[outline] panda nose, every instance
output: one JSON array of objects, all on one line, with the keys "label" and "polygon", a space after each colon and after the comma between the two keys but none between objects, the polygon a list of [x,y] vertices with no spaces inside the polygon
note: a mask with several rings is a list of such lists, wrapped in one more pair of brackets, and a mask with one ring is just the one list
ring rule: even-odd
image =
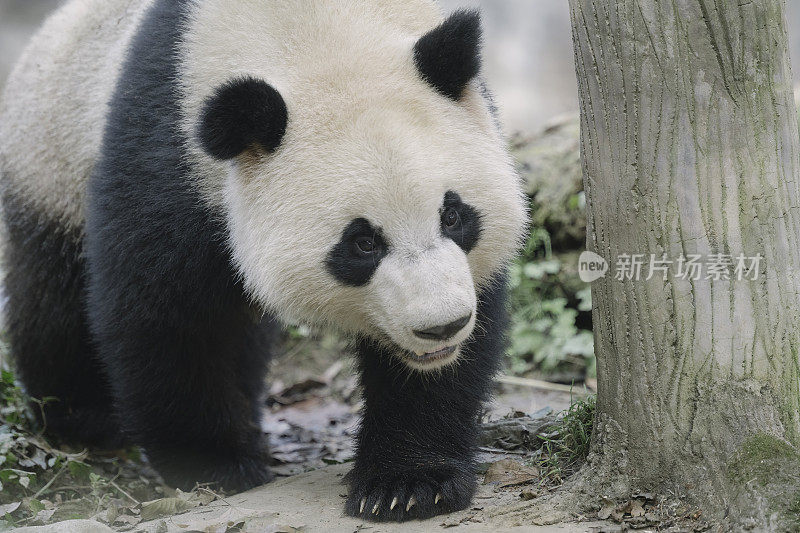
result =
[{"label": "panda nose", "polygon": [[413,332],[416,336],[424,339],[437,340],[439,341],[449,339],[464,328],[469,322],[473,314],[471,313],[447,324],[436,326],[422,330],[413,330]]}]

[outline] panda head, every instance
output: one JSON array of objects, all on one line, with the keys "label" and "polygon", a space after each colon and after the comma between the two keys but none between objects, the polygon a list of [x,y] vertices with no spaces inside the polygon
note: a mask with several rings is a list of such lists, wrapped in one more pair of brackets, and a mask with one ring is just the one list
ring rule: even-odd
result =
[{"label": "panda head", "polygon": [[350,334],[379,341],[414,370],[433,370],[458,360],[460,346],[475,332],[476,311],[481,292],[501,273],[517,248],[527,219],[521,186],[478,80],[480,24],[477,13],[458,12],[413,41],[361,43],[362,53],[345,64],[320,51],[274,72],[250,72],[228,77],[204,99],[195,132],[205,154],[227,169],[221,193],[230,233],[231,251],[248,290],[259,303],[285,321],[332,327]]}]

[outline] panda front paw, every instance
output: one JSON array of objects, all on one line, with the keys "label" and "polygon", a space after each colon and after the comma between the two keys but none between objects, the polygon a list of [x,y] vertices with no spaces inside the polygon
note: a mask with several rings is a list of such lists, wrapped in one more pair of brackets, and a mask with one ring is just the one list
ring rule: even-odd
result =
[{"label": "panda front paw", "polygon": [[347,515],[373,521],[403,521],[413,519],[423,519],[464,509],[469,506],[476,489],[476,480],[471,468],[467,467],[461,471],[429,469],[415,472],[400,472],[393,474],[362,475],[355,471],[349,475],[350,491],[344,508]]}]

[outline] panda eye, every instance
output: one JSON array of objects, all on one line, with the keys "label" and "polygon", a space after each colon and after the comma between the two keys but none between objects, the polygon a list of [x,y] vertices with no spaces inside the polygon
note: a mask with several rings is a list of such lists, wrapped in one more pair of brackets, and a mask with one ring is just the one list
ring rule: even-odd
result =
[{"label": "panda eye", "polygon": [[355,241],[355,246],[357,251],[362,255],[368,256],[374,254],[377,250],[377,246],[374,239],[367,237],[358,237]]},{"label": "panda eye", "polygon": [[444,225],[448,228],[454,228],[460,222],[460,218],[458,213],[456,209],[452,207],[447,207],[442,215],[442,221]]}]

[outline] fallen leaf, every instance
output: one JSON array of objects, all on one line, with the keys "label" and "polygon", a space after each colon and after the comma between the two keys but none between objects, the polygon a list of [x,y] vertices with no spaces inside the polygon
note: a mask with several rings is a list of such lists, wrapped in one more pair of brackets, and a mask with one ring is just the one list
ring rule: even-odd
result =
[{"label": "fallen leaf", "polygon": [[119,511],[117,505],[113,505],[108,508],[106,512],[105,521],[110,524],[114,523],[119,515]]},{"label": "fallen leaf", "polygon": [[539,477],[539,470],[525,465],[512,459],[504,459],[491,464],[487,470],[484,479],[484,484],[499,483],[501,487],[506,487],[524,484],[533,481]]},{"label": "fallen leaf", "polygon": [[645,511],[643,506],[643,502],[639,500],[632,500],[628,512],[632,517],[639,517],[645,515]]},{"label": "fallen leaf", "polygon": [[46,453],[42,450],[36,447],[32,457],[23,457],[18,460],[18,464],[23,467],[30,468],[37,466],[45,471],[47,468]]},{"label": "fallen leaf", "polygon": [[271,400],[281,405],[289,405],[300,402],[307,399],[307,395],[312,391],[326,387],[327,383],[318,379],[309,378],[294,384],[269,396]]},{"label": "fallen leaf", "polygon": [[0,505],[0,516],[4,516],[7,514],[13,513],[15,511],[21,506],[21,502],[14,502],[8,504]]},{"label": "fallen leaf", "polygon": [[49,510],[42,510],[38,511],[35,517],[35,521],[37,521],[43,524],[47,523],[52,517],[56,510],[57,509],[51,509]]},{"label": "fallen leaf", "polygon": [[598,512],[598,518],[602,520],[607,520],[612,514],[616,509],[616,505],[612,503],[605,503]]},{"label": "fallen leaf", "polygon": [[142,503],[141,510],[141,518],[146,521],[154,519],[159,517],[176,514],[188,510],[194,506],[188,502],[176,496],[171,498],[164,498]]}]

